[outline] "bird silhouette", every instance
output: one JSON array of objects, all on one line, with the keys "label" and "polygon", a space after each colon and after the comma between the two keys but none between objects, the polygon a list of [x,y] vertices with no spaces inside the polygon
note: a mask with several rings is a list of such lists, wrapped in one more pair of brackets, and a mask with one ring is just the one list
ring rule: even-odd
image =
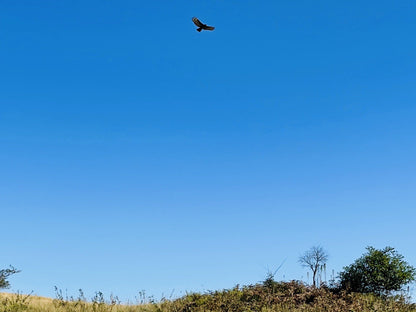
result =
[{"label": "bird silhouette", "polygon": [[198,18],[194,17],[193,16],[192,20],[194,23],[198,28],[196,30],[199,32],[201,32],[201,30],[209,30],[211,31],[215,29],[215,27],[209,26],[205,24],[202,23]]}]

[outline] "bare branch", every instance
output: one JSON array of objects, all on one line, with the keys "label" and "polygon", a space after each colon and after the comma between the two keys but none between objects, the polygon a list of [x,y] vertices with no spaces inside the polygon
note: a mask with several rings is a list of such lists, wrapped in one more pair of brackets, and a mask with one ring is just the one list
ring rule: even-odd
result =
[{"label": "bare branch", "polygon": [[313,246],[313,247],[300,256],[298,261],[303,267],[307,267],[308,268],[312,271],[313,275],[313,286],[316,287],[316,276],[321,267],[326,264],[326,263],[328,259],[328,255],[326,251],[320,246]]},{"label": "bare branch", "polygon": [[11,265],[8,269],[4,269],[0,270],[0,289],[10,287],[10,284],[7,278],[12,275],[20,272],[20,270],[18,270],[12,266]]}]

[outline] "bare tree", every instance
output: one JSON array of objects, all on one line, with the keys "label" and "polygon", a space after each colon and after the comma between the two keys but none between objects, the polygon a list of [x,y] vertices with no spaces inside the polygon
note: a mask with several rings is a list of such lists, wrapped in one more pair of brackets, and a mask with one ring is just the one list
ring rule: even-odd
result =
[{"label": "bare tree", "polygon": [[301,256],[299,258],[299,263],[304,267],[311,269],[313,277],[313,286],[316,287],[316,278],[317,274],[321,268],[325,265],[328,259],[328,255],[327,253],[322,247],[318,246],[313,246],[312,248],[307,251]]}]

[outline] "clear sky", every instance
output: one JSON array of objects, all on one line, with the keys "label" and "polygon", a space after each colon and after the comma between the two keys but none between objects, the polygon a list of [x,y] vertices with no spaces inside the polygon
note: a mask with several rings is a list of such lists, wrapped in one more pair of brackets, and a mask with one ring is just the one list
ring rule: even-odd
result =
[{"label": "clear sky", "polygon": [[[276,279],[307,279],[306,271],[296,262],[301,253],[317,244],[329,252],[328,277],[364,254],[366,246],[395,247],[411,265],[416,265],[416,161],[416,4],[415,0],[391,1],[196,0],[118,1],[108,0],[16,1],[8,0],[0,2],[0,204],[2,235],[0,269],[12,264],[23,271],[11,278],[12,289],[54,297],[54,285],[75,295],[80,287],[91,297],[95,290],[134,301],[140,289],[157,296],[226,288],[263,281],[268,269],[274,270],[286,259]],[[216,30],[197,33],[191,19],[195,15]]]}]

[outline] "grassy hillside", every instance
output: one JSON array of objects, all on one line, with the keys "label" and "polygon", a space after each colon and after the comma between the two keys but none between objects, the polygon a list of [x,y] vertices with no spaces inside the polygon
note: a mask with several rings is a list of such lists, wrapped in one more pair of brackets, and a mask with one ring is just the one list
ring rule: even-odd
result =
[{"label": "grassy hillside", "polygon": [[16,301],[20,302],[24,301],[28,302],[32,305],[44,305],[51,304],[53,300],[53,299],[45,297],[36,296],[30,295],[18,294],[4,293],[0,293],[0,299],[3,304],[5,300],[6,301]]},{"label": "grassy hillside", "polygon": [[33,296],[0,294],[0,312],[38,311],[51,312],[129,312],[206,312],[210,311],[217,312],[242,312],[247,311],[270,312],[319,312],[323,311],[340,312],[368,312],[372,311],[383,312],[416,312],[416,305],[408,303],[403,297],[384,299],[372,295],[352,294],[332,291],[326,288],[314,289],[296,281],[290,282],[273,282],[267,285],[263,284],[253,285],[218,291],[208,292],[203,294],[195,293],[188,294],[178,299],[138,305],[123,305],[112,298],[106,302],[100,293],[90,302],[86,302],[82,296],[65,300],[58,294],[58,298],[54,299]]}]

